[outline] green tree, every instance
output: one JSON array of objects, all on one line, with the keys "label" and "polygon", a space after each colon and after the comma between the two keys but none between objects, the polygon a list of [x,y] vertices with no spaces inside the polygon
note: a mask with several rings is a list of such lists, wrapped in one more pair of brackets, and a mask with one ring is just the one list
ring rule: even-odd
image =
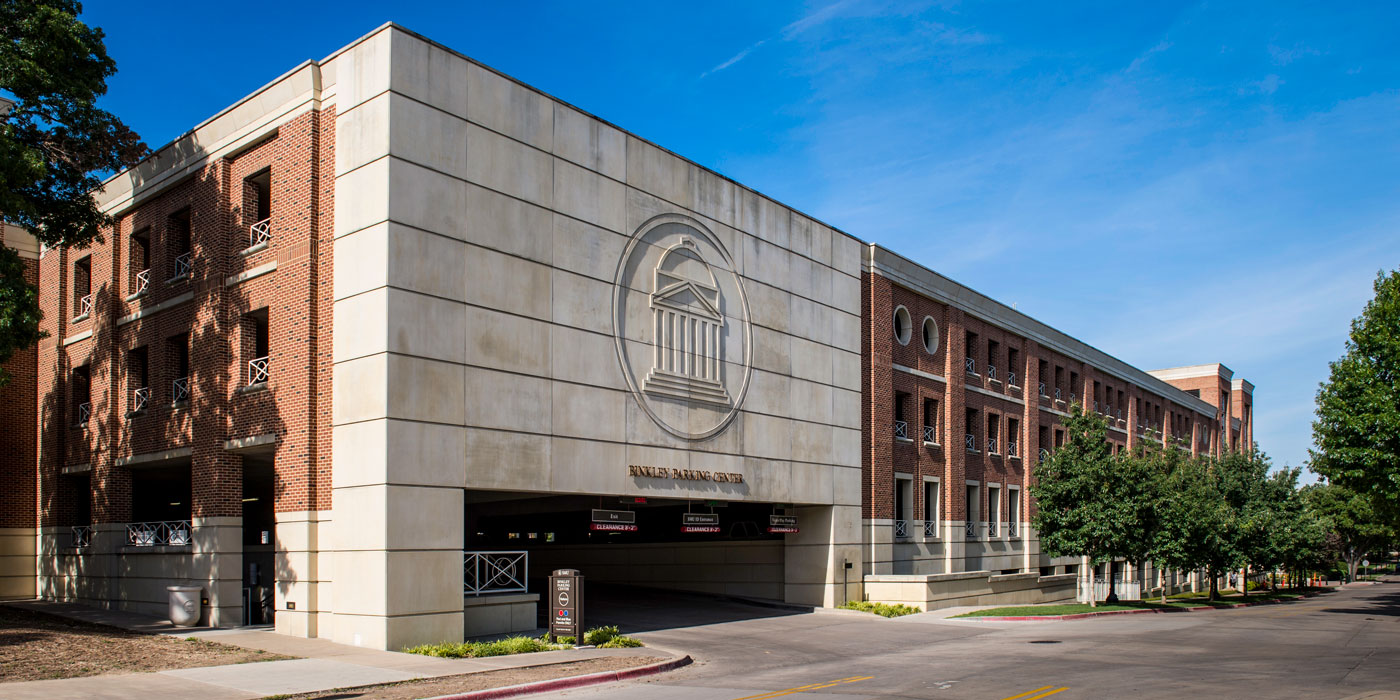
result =
[{"label": "green tree", "polygon": [[[45,246],[84,246],[99,236],[101,228],[111,220],[98,209],[91,193],[101,185],[100,174],[134,166],[148,151],[138,137],[116,117],[95,104],[106,91],[106,79],[115,73],[115,62],[106,54],[102,31],[80,22],[81,4],[70,0],[5,0],[0,3],[0,90],[12,105],[0,111],[0,218],[29,230]],[[0,245],[0,363],[19,349],[33,344],[40,337],[37,295],[21,276],[23,266],[15,251]],[[0,384],[8,379],[0,372]]]},{"label": "green tree", "polygon": [[1210,599],[1218,597],[1217,579],[1220,573],[1232,565],[1238,558],[1235,515],[1226,498],[1219,474],[1213,461],[1207,458],[1191,458],[1172,450],[1149,448],[1142,459],[1157,463],[1161,476],[1159,526],[1152,534],[1151,559],[1169,568],[1187,571],[1206,569],[1210,575]]},{"label": "green tree", "polygon": [[1397,532],[1376,512],[1374,499],[1347,487],[1335,484],[1318,484],[1305,489],[1304,496],[1310,509],[1321,521],[1329,534],[1334,551],[1346,565],[1350,579],[1355,580],[1358,563],[1368,555],[1393,542]]},{"label": "green tree", "polygon": [[1335,483],[1376,499],[1393,523],[1400,512],[1400,271],[1378,274],[1374,286],[1375,296],[1366,306],[1361,316],[1353,320],[1344,356],[1330,364],[1330,375],[1317,394],[1317,418],[1313,425],[1315,449],[1311,453],[1311,469]]},{"label": "green tree", "polygon": [[1151,549],[1151,534],[1156,528],[1158,498],[1157,479],[1147,461],[1112,455],[1107,438],[1107,424],[1101,416],[1084,412],[1076,403],[1064,421],[1067,443],[1051,454],[1035,471],[1036,482],[1031,489],[1038,505],[1034,521],[1042,549],[1051,557],[1070,556],[1088,557],[1095,564],[1120,558],[1136,561],[1144,558]]}]

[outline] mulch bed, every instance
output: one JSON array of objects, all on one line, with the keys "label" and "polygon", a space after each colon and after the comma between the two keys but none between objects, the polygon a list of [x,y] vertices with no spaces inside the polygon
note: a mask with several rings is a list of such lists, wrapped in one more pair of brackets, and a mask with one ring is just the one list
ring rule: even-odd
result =
[{"label": "mulch bed", "polygon": [[199,640],[131,631],[8,606],[0,606],[0,682],[29,681],[197,667],[287,659],[292,657]]},{"label": "mulch bed", "polygon": [[413,700],[569,677],[586,674],[627,669],[659,662],[661,658],[645,656],[611,656],[578,661],[512,669],[505,669],[371,686],[338,689],[286,696],[278,696],[279,700],[400,700]]}]

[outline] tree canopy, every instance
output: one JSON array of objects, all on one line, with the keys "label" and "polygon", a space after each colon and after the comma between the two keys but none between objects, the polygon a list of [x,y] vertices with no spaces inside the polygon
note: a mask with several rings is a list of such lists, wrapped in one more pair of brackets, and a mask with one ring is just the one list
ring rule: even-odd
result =
[{"label": "tree canopy", "polygon": [[1374,297],[1352,324],[1344,355],[1330,364],[1330,375],[1317,394],[1317,418],[1313,425],[1315,449],[1311,453],[1311,469],[1332,481],[1375,499],[1387,518],[1394,522],[1400,512],[1400,271],[1378,274],[1374,287]]},{"label": "tree canopy", "polygon": [[[46,247],[83,246],[97,238],[110,219],[98,209],[91,195],[101,184],[100,175],[135,165],[148,150],[131,129],[95,103],[107,91],[106,79],[116,72],[115,62],[107,55],[101,30],[80,22],[81,4],[70,0],[7,0],[0,4],[0,96],[15,104],[0,110],[0,219],[27,229]],[[0,363],[9,358],[15,350],[32,345],[40,337],[37,295],[22,277],[23,266],[15,251],[0,245]]]}]

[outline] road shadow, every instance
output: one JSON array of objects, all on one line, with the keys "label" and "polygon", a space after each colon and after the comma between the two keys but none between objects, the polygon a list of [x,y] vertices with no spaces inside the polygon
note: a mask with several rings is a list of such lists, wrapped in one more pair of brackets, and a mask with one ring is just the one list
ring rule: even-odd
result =
[{"label": "road shadow", "polygon": [[1352,598],[1346,602],[1352,605],[1323,608],[1322,612],[1350,614],[1360,614],[1370,616],[1377,616],[1400,617],[1400,590],[1393,586],[1378,586],[1363,594]]},{"label": "road shadow", "polygon": [[584,625],[589,628],[614,624],[625,634],[693,627],[749,620],[785,617],[810,613],[811,608],[774,603],[756,602],[730,597],[609,584],[588,584],[585,588]]}]

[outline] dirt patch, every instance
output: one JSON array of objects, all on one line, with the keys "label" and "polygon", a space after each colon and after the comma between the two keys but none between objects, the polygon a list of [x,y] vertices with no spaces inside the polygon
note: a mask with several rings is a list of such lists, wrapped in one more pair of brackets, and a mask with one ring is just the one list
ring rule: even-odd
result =
[{"label": "dirt patch", "polygon": [[286,659],[292,657],[198,640],[136,632],[7,606],[0,606],[0,676],[0,682],[28,681],[174,669]]},{"label": "dirt patch", "polygon": [[441,677],[390,684],[328,690],[311,693],[276,697],[287,700],[313,700],[334,698],[338,700],[412,700],[508,686],[607,671],[616,671],[661,662],[662,658],[645,656],[610,656],[571,662]]}]

